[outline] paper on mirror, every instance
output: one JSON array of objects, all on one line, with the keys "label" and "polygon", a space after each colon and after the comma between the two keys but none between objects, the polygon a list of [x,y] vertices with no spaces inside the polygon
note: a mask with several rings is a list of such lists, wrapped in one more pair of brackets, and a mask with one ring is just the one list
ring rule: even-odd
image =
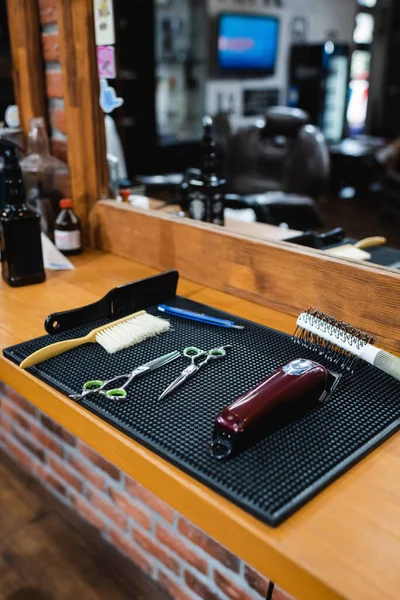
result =
[{"label": "paper on mirror", "polygon": [[75,269],[74,265],[60,252],[49,238],[42,232],[41,235],[42,246],[43,260],[45,269],[54,270],[71,270]]}]

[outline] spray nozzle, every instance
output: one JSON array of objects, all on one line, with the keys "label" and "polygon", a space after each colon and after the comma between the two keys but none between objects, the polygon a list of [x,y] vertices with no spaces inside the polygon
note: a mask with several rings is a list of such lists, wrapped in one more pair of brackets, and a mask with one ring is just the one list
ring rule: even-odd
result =
[{"label": "spray nozzle", "polygon": [[205,115],[202,120],[203,129],[204,137],[210,138],[212,137],[213,129],[213,120],[209,115]]},{"label": "spray nozzle", "polygon": [[19,167],[17,152],[17,150],[24,152],[20,146],[9,140],[0,138],[0,155],[2,155],[4,159],[4,168],[10,167],[14,168]]}]

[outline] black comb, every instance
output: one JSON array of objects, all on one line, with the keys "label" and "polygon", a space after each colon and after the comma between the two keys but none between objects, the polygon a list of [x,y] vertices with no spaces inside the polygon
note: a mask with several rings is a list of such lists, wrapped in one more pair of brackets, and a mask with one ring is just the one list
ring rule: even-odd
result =
[{"label": "black comb", "polygon": [[179,275],[177,271],[168,271],[168,272],[117,287],[108,292],[103,298],[96,302],[85,306],[66,311],[51,314],[47,318],[44,325],[46,331],[50,334],[61,333],[78,326],[102,319],[116,320],[132,313],[160,303],[167,302],[175,298]]}]

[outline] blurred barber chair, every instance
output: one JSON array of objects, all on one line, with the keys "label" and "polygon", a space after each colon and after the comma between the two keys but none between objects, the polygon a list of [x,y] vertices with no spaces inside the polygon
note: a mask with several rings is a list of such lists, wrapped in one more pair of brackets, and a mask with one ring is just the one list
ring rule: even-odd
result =
[{"label": "blurred barber chair", "polygon": [[268,207],[270,218],[277,222],[285,222],[295,228],[313,228],[323,226],[316,202],[328,188],[330,165],[328,147],[322,134],[318,128],[310,124],[308,115],[301,110],[285,107],[273,107],[268,110],[263,122],[237,131],[229,138],[226,148],[225,173],[229,192],[243,196],[258,195],[258,200]]}]

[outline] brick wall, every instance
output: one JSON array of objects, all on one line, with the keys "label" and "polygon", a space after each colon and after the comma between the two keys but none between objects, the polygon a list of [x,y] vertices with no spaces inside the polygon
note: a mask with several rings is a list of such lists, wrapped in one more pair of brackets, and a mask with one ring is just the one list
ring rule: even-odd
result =
[{"label": "brick wall", "polygon": [[[177,600],[259,600],[265,597],[268,583],[266,579],[175,511],[171,507],[48,417],[9,387],[1,384],[0,391],[0,449],[9,455],[36,478],[60,500],[74,510],[101,532],[104,539],[115,546],[165,589]],[[283,591],[275,589],[273,600],[290,600]]]},{"label": "brick wall", "polygon": [[51,144],[54,155],[67,163],[67,142],[65,120],[62,77],[60,61],[59,38],[57,20],[56,0],[39,0],[40,17],[42,34],[42,46],[45,65],[46,95],[47,94],[49,106],[49,117],[51,128]]}]

